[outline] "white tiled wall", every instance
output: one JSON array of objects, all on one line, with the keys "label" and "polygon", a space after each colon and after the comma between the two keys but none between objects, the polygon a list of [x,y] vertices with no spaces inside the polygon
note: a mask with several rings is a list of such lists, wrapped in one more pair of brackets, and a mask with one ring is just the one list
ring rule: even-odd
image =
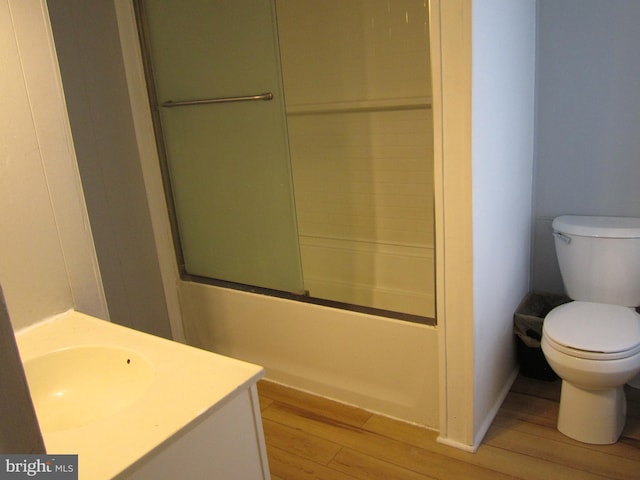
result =
[{"label": "white tiled wall", "polygon": [[3,106],[0,118],[0,222],[3,230],[0,236],[0,279],[14,329],[26,327],[45,318],[73,308],[104,318],[108,316],[82,193],[63,97],[45,0],[0,0],[0,29],[3,33],[0,39],[0,102]]},{"label": "white tiled wall", "polygon": [[430,96],[428,17],[428,1],[418,0],[276,0],[277,14],[287,104],[322,103],[363,99],[400,98]]},{"label": "white tiled wall", "polygon": [[433,317],[433,148],[428,55],[428,11],[424,1],[356,1],[278,0],[278,22],[298,220],[305,284],[312,296],[414,314]]}]

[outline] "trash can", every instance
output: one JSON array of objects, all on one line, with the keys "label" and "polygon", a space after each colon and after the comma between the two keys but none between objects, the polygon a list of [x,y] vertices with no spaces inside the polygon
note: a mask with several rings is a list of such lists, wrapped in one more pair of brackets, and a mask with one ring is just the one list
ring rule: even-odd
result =
[{"label": "trash can", "polygon": [[544,318],[553,308],[571,301],[567,296],[547,293],[528,293],[518,307],[514,315],[514,332],[516,339],[516,350],[521,372],[524,376],[547,381],[553,381],[559,378],[551,368],[545,358],[541,348],[542,331]]}]

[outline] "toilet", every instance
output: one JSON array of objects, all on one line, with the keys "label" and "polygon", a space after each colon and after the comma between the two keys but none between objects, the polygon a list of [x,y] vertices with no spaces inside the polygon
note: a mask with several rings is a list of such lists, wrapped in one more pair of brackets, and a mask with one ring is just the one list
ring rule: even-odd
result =
[{"label": "toilet", "polygon": [[574,301],[555,308],[544,319],[541,348],[550,366],[563,381],[557,427],[560,432],[578,441],[594,444],[611,444],[618,440],[624,427],[626,416],[626,398],[622,387],[640,374],[640,316],[635,309],[640,303],[640,218],[578,216],[566,215],[555,218],[552,225],[558,261],[567,295]]}]

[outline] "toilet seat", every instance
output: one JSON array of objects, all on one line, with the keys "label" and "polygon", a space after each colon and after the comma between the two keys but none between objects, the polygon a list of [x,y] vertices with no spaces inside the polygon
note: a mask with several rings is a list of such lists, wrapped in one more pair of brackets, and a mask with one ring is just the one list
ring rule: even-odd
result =
[{"label": "toilet seat", "polygon": [[544,320],[543,329],[543,335],[550,346],[563,353],[578,358],[604,361],[627,358],[640,352],[640,315],[628,307],[598,303],[575,301],[560,306],[551,311]]}]

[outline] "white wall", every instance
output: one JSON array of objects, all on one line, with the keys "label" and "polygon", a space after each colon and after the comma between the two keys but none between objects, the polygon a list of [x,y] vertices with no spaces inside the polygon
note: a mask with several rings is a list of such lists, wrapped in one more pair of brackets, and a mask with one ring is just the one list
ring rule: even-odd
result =
[{"label": "white wall", "polygon": [[534,145],[534,98],[536,18],[536,1],[484,0],[473,2],[472,121],[473,193],[474,361],[474,428],[477,445],[489,426],[515,376],[515,369],[512,328],[514,310],[529,289],[531,203]]},{"label": "white wall", "polygon": [[640,138],[638,127],[640,123],[640,90],[637,85],[640,74],[640,3],[636,0],[539,0],[539,21],[537,73],[537,143],[535,190],[535,240],[533,252],[533,286],[536,290],[562,292],[563,288],[559,274],[551,232],[551,222],[554,217],[563,214],[640,216]]},{"label": "white wall", "polygon": [[37,0],[2,0],[0,4],[0,65],[2,115],[0,119],[0,221],[4,229],[0,238],[0,279],[14,328],[21,328],[71,308],[103,318],[108,317],[79,179],[52,40],[45,2]]},{"label": "white wall", "polygon": [[433,118],[436,129],[436,175],[443,183],[436,182],[436,211],[439,343],[440,355],[440,442],[473,451],[478,447],[517,373],[513,346],[512,319],[515,308],[528,289],[534,106],[535,0],[516,2],[509,0],[474,1],[470,0],[432,1],[437,40],[436,51],[441,51],[440,63],[436,63],[437,53],[433,54],[434,74],[434,111],[443,113]]}]

